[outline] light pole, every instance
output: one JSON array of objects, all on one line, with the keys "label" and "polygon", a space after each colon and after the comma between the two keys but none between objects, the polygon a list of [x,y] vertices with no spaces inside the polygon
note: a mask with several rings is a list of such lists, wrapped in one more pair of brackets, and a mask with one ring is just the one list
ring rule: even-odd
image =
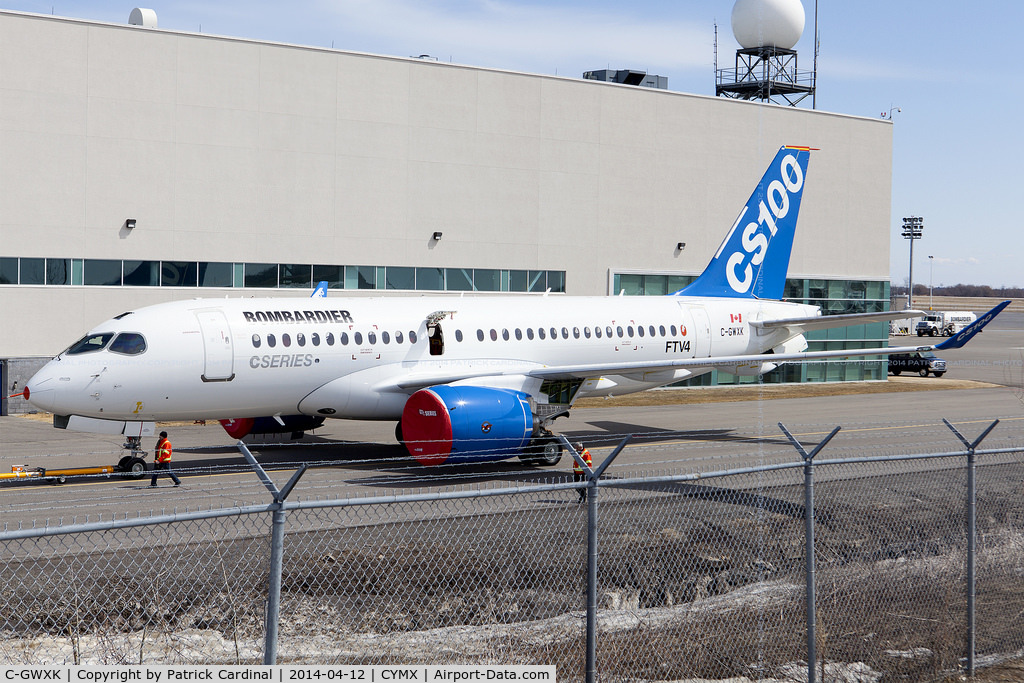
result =
[{"label": "light pole", "polygon": [[903,218],[903,223],[902,236],[910,241],[909,285],[908,294],[908,310],[913,308],[912,298],[913,294],[913,247],[914,241],[921,238],[923,227],[923,217],[913,216]]},{"label": "light pole", "polygon": [[934,256],[929,254],[930,273],[929,288],[929,310],[933,310],[933,274]]}]

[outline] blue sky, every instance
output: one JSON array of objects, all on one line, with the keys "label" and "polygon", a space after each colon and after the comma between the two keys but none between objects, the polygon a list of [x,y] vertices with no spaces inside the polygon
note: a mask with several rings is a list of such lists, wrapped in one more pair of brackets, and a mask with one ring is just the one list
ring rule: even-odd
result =
[{"label": "blue sky", "polygon": [[[1007,0],[983,3],[951,2],[947,0],[819,0],[818,109],[875,118],[895,107],[891,234],[891,275],[894,283],[905,283],[908,267],[908,243],[900,237],[901,218],[912,214],[924,217],[924,238],[915,245],[915,281],[920,283],[1024,286],[1024,230],[1014,206],[1022,201],[1024,135],[1021,131],[1022,76],[1017,44],[1024,21],[1024,3]],[[291,0],[168,0],[150,3],[162,28],[404,56],[430,54],[444,61],[537,73],[579,77],[586,69],[633,68],[668,77],[671,90],[713,95],[713,25],[718,22],[720,66],[731,66],[736,45],[729,23],[734,0],[696,2],[580,0]],[[107,0],[44,2],[0,0],[3,8],[125,24],[133,5]],[[801,70],[812,68],[814,0],[804,0],[808,24],[798,46]]]}]

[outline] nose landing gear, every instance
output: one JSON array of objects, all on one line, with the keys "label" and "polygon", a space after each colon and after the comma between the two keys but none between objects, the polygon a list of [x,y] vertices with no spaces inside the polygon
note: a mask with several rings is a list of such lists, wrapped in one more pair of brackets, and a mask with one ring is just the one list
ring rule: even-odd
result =
[{"label": "nose landing gear", "polygon": [[118,471],[125,474],[128,478],[140,478],[145,475],[147,469],[146,458],[146,452],[142,449],[141,442],[141,437],[135,436],[128,436],[125,443],[121,446],[126,450],[130,450],[130,454],[123,456],[119,461],[117,467]]}]

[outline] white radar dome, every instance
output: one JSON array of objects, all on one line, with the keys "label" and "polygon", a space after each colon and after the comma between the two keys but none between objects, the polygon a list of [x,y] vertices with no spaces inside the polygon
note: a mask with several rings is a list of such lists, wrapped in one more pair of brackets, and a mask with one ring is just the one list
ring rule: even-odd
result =
[{"label": "white radar dome", "polygon": [[731,23],[734,36],[739,44],[744,48],[771,46],[784,49],[792,49],[801,37],[805,24],[805,13],[801,0],[737,0],[732,10]]}]

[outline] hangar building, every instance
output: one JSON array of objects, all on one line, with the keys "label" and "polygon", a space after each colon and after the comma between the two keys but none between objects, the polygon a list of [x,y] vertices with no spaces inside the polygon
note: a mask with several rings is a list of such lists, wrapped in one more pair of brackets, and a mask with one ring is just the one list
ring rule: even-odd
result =
[{"label": "hangar building", "polygon": [[[892,138],[891,122],[591,80],[519,73],[412,58],[391,57],[0,10],[0,317],[0,359],[53,356],[103,319],[152,303],[189,297],[308,296],[316,281],[329,280],[334,296],[419,292],[546,292],[551,295],[660,294],[677,290],[702,271],[779,145],[814,146],[791,265],[787,298],[822,304],[828,313],[887,309]],[[836,362],[777,370],[769,380],[882,379],[882,364]],[[887,339],[887,327],[878,324],[833,330],[813,343],[832,347]],[[740,381],[716,372],[713,382]]]}]

